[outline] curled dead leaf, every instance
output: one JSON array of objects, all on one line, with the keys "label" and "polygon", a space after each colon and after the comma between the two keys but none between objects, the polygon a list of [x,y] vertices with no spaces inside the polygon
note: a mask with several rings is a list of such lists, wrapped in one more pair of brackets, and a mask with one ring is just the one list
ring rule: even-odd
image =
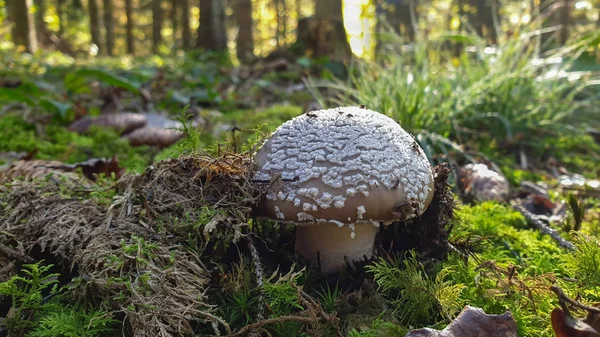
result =
[{"label": "curled dead leaf", "polygon": [[560,308],[555,308],[551,314],[551,319],[553,330],[555,331],[556,337],[596,337],[600,336],[594,328],[584,321],[573,316],[569,313],[564,311]]},{"label": "curled dead leaf", "polygon": [[172,129],[166,129],[155,127],[142,127],[144,128],[137,129],[126,135],[124,137],[129,140],[130,145],[135,146],[147,145],[162,148],[167,147],[174,144],[186,136],[184,132]]},{"label": "curled dead leaf", "polygon": [[19,160],[14,162],[5,170],[0,173],[0,183],[2,183],[20,178],[23,178],[27,181],[40,178],[43,178],[49,175],[57,176],[58,178],[63,177],[69,178],[77,180],[81,178],[77,174],[56,168],[57,166],[64,165],[62,162],[50,160]]},{"label": "curled dead leaf", "polygon": [[74,171],[80,168],[87,181],[95,181],[97,176],[101,174],[109,175],[114,173],[118,179],[123,173],[124,169],[120,168],[116,157],[109,159],[103,159],[95,158],[82,162],[71,164],[66,164],[59,161],[49,160],[20,160],[13,163],[5,170],[0,173],[0,183],[23,177],[26,181],[38,178],[43,178],[50,174],[60,177],[64,177],[76,180],[86,180]]},{"label": "curled dead leaf", "polygon": [[515,319],[509,311],[499,315],[494,315],[486,314],[483,309],[470,306],[467,305],[455,319],[447,327],[440,331],[428,328],[413,330],[407,333],[404,337],[465,337],[469,336],[486,337],[517,337],[517,325]]},{"label": "curled dead leaf", "polygon": [[111,128],[116,130],[121,133],[125,133],[144,126],[147,124],[147,119],[145,115],[136,113],[116,113],[112,114],[106,114],[95,116],[86,116],[72,123],[68,129],[78,133],[84,133],[88,131],[91,126],[98,126]]}]

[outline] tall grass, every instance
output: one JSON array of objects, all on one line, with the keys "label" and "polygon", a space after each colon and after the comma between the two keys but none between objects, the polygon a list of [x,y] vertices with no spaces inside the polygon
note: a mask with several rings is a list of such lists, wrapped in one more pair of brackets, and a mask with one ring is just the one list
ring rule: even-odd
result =
[{"label": "tall grass", "polygon": [[[491,47],[475,34],[449,34],[418,41],[409,46],[404,45],[399,37],[391,34],[385,50],[377,61],[358,60],[352,63],[348,80],[311,81],[312,88],[328,88],[328,97],[320,103],[325,106],[361,104],[390,116],[415,135],[430,157],[453,150],[460,150],[459,144],[495,144],[500,148],[520,144],[534,148],[541,145],[541,139],[572,133],[585,133],[587,127],[598,122],[598,74],[591,71],[570,71],[574,62],[599,42],[600,34],[585,36],[569,45],[547,52],[541,52],[539,24],[534,23],[521,35],[504,36],[499,45]],[[592,89],[596,84],[596,94]]]}]

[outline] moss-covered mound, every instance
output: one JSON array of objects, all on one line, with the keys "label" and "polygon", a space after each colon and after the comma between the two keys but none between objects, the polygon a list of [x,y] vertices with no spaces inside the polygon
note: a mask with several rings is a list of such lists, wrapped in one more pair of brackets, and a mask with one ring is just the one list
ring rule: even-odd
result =
[{"label": "moss-covered mound", "polygon": [[[226,155],[216,158],[200,155],[183,158],[163,161],[147,169],[143,174],[125,176],[114,185],[108,180],[91,189],[84,188],[75,180],[58,180],[15,181],[0,187],[0,263],[11,261],[29,262],[41,258],[55,261],[63,272],[71,270],[73,276],[79,276],[81,283],[73,289],[75,295],[98,303],[112,311],[122,313],[127,323],[126,330],[137,336],[177,335],[191,333],[195,320],[213,323],[215,328],[228,325],[212,314],[217,309],[207,303],[205,293],[211,274],[207,266],[214,257],[216,247],[208,248],[209,242],[218,237],[220,242],[234,242],[244,236],[246,221],[258,194],[249,182],[249,159],[240,155]],[[3,281],[16,272],[19,265],[0,265]]]}]

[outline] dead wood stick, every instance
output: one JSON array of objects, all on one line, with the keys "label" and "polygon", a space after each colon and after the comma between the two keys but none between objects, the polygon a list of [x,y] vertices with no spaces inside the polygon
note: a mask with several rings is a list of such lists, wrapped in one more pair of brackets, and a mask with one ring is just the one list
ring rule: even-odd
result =
[{"label": "dead wood stick", "polygon": [[571,250],[576,250],[576,246],[572,243],[561,236],[559,232],[545,224],[540,220],[535,218],[530,212],[520,205],[515,203],[511,203],[512,207],[521,213],[531,223],[538,229],[543,233],[548,235],[554,239],[561,247]]}]

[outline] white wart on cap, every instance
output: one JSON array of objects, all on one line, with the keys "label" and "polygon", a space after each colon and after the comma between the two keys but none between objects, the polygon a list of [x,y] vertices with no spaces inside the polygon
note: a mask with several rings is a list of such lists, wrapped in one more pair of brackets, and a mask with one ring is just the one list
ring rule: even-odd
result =
[{"label": "white wart on cap", "polygon": [[314,259],[318,257],[323,271],[333,271],[343,267],[345,255],[350,260],[362,259],[364,255],[372,257],[375,236],[380,223],[387,224],[396,220],[405,220],[422,214],[433,198],[433,175],[430,163],[414,138],[392,119],[375,111],[359,107],[342,107],[309,112],[288,121],[277,128],[270,138],[255,154],[256,171],[255,180],[268,182],[276,179],[259,206],[257,215],[298,225],[295,250],[306,258]]}]

